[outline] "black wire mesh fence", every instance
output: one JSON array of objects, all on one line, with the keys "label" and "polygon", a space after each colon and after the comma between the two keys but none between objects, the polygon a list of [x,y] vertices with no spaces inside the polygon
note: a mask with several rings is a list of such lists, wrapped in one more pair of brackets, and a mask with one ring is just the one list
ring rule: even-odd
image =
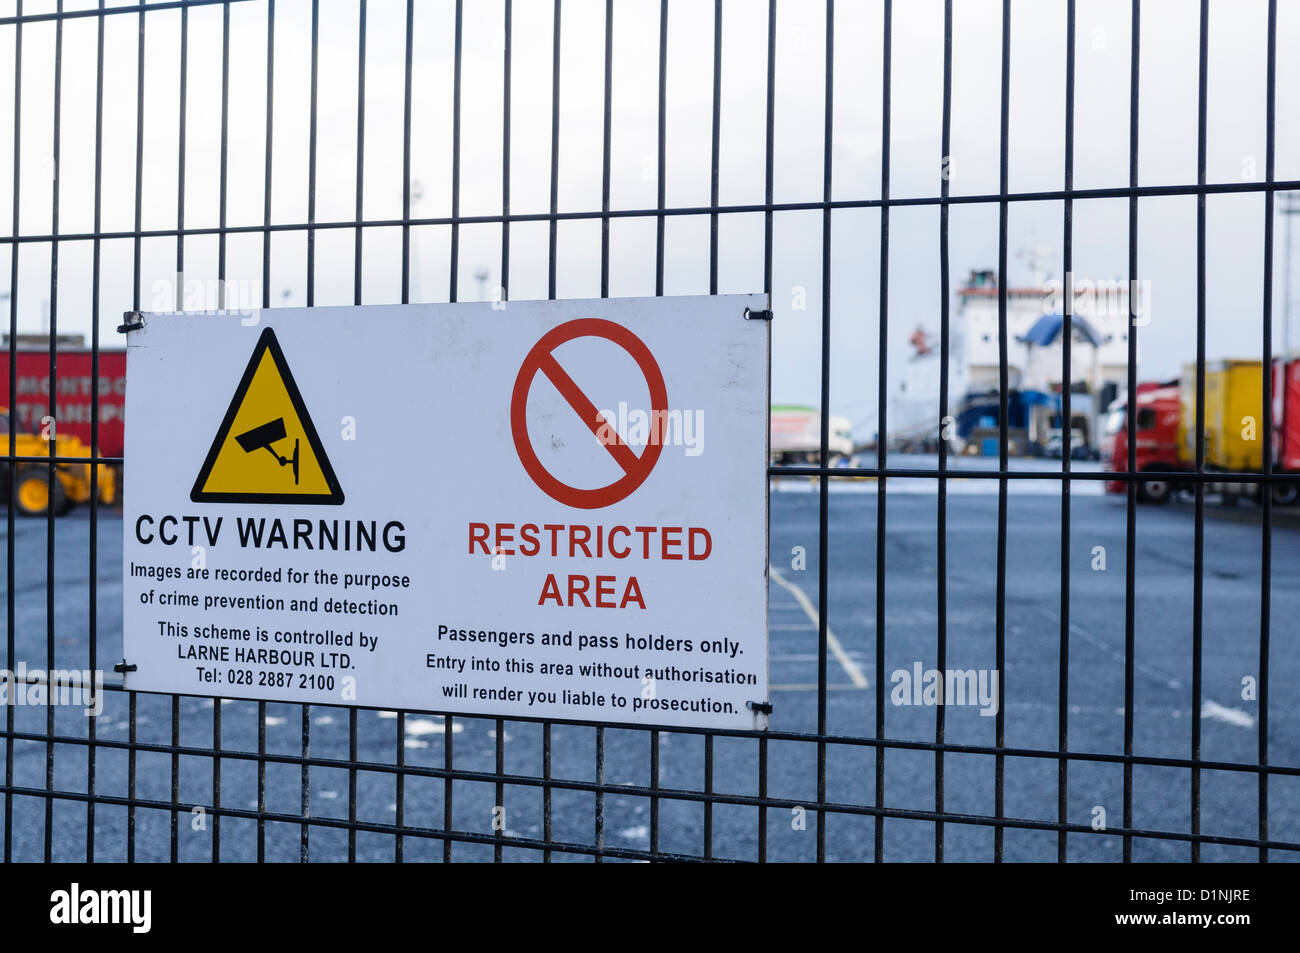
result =
[{"label": "black wire mesh fence", "polygon": [[[837,129],[838,5],[787,11],[816,25],[823,135],[821,193],[777,202],[777,77],[786,3],[712,4],[710,86],[693,89],[710,122],[707,203],[668,203],[674,19],[691,5],[658,0],[641,19],[658,29],[635,37],[635,56],[654,93],[653,151],[644,166],[656,201],[631,208],[612,202],[621,3],[497,3],[490,41],[465,39],[479,3],[205,0],[131,3],[13,1],[0,17],[0,44],[13,84],[12,225],[0,242],[9,258],[8,407],[17,405],[20,303],[48,298],[48,378],[57,381],[69,295],[88,310],[93,379],[99,381],[105,315],[155,307],[147,279],[158,259],[173,259],[177,282],[160,310],[183,305],[180,283],[201,275],[228,293],[237,258],[260,276],[260,307],[274,306],[273,283],[292,271],[308,306],[352,252],[352,304],[375,303],[367,269],[377,258],[400,259],[400,277],[382,301],[462,300],[470,247],[493,246],[501,300],[508,298],[512,253],[544,251],[547,295],[563,297],[576,267],[608,297],[621,224],[638,225],[636,253],[653,266],[653,294],[676,289],[669,273],[677,223],[707,223],[707,290],[719,292],[731,220],[757,224],[745,254],[770,295],[784,246],[774,236],[784,215],[820,217],[820,407],[832,406],[832,280],[837,216],[865,210],[878,220],[878,314],[890,314],[891,217],[926,208],[937,215],[940,388],[935,427],[951,415],[950,217],[955,206],[997,209],[997,275],[1007,276],[1011,210],[1035,202],[1059,207],[1063,272],[1073,270],[1075,211],[1088,202],[1126,202],[1128,279],[1137,281],[1142,200],[1182,197],[1195,202],[1197,448],[1194,472],[1142,473],[1193,487],[1190,746],[1182,755],[1144,753],[1139,739],[1137,467],[1135,441],[1119,474],[1072,467],[1068,426],[1059,470],[1018,470],[1009,465],[1007,281],[997,288],[1000,404],[997,465],[960,468],[960,479],[996,486],[992,667],[1007,674],[1009,486],[1025,480],[1060,486],[1060,571],[1056,613],[1055,746],[1009,742],[1004,676],[986,742],[951,741],[948,706],[937,704],[929,737],[891,734],[886,661],[890,629],[914,607],[896,599],[887,572],[890,486],[922,480],[934,486],[934,668],[947,668],[951,453],[940,440],[936,466],[896,465],[880,439],[870,464],[832,467],[830,413],[822,413],[818,462],[769,467],[772,479],[813,481],[815,506],[803,515],[816,541],[815,683],[804,686],[806,726],[757,732],[688,730],[213,700],[127,693],[110,673],[99,718],[45,704],[5,707],[4,858],[9,859],[622,859],[647,860],[888,859],[886,831],[909,830],[910,857],[942,859],[954,830],[982,832],[988,859],[1016,858],[1007,845],[1023,833],[1050,840],[1057,860],[1099,856],[1127,860],[1154,842],[1198,860],[1207,844],[1285,860],[1300,848],[1294,825],[1270,833],[1270,788],[1294,791],[1300,763],[1275,763],[1269,725],[1270,660],[1294,657],[1294,638],[1272,638],[1273,499],[1262,492],[1255,758],[1205,758],[1202,727],[1206,487],[1212,482],[1287,486],[1300,474],[1273,472],[1223,474],[1205,467],[1207,198],[1247,194],[1261,198],[1263,335],[1253,346],[1270,364],[1276,194],[1300,185],[1275,178],[1278,2],[1266,3],[1263,178],[1215,182],[1206,177],[1210,3],[1185,4],[1180,15],[1199,24],[1196,182],[1144,186],[1139,175],[1142,0],[1131,0],[1126,184],[1075,188],[1076,0],[1060,4],[1065,99],[1061,187],[1020,192],[1010,189],[1013,2],[1000,2],[998,191],[955,195],[939,169],[952,150],[954,0],[937,5],[942,32],[940,145],[932,194],[896,196],[891,189],[896,4],[872,6],[881,40],[879,128]],[[15,671],[34,632],[43,632],[45,670],[75,664],[112,671],[121,551],[92,465],[85,519],[29,521],[7,508],[7,665]],[[1079,531],[1071,523],[1072,488],[1111,479],[1125,481],[1121,744],[1114,750],[1072,748],[1071,570]],[[873,600],[871,716],[836,732],[832,629],[833,483],[866,485],[873,508],[848,545],[874,556]],[[743,146],[761,167],[761,201],[724,204],[724,31],[733,16],[763,20],[765,41],[740,55],[758,122]],[[565,206],[562,107],[569,31],[583,27],[600,101],[581,133],[600,156],[599,206]],[[8,417],[7,485],[39,466],[51,493],[64,466],[124,463],[100,452],[100,390],[92,387],[91,458],[20,453],[16,415]],[[367,81],[400,50],[400,127],[381,150],[367,131]],[[1096,768],[1118,775],[1121,822],[1099,825],[1071,799],[1079,774]],[[881,152],[878,191],[835,179],[836,138],[862,136]],[[340,74],[354,75],[355,153],[339,156],[337,129],[321,127],[322,105]],[[1204,823],[1202,778],[1230,775],[1254,829]],[[521,83],[549,88],[549,140],[511,135]],[[491,82],[499,178],[464,141],[486,107],[470,84]],[[1159,771],[1166,800],[1186,804],[1179,823],[1148,824],[1134,774]],[[877,320],[877,433],[888,434],[890,322]],[[48,214],[35,214],[30,156],[34,136],[53,158]],[[976,765],[991,798],[978,809],[944,782],[954,764]],[[530,42],[550,50],[550,75],[511,73],[523,17]],[[446,296],[420,291],[422,240],[446,252]],[[369,189],[395,175],[401,187],[399,214],[367,218]],[[495,177],[499,209],[464,208],[464,176]],[[413,175],[420,149],[436,154],[442,214],[419,214],[434,185]],[[512,211],[511,188],[523,171],[541,177],[544,208]],[[175,216],[162,222],[150,207],[154,174],[167,163]],[[1014,791],[1025,765],[1054,803],[1027,809]],[[261,216],[232,212],[234,190],[257,179]],[[447,52],[444,69],[428,71],[416,48],[433,36]],[[1139,321],[1128,335],[1128,393],[1137,393]],[[447,95],[435,129],[420,98],[423,83]],[[248,105],[261,91],[260,145],[248,150]],[[1262,433],[1274,430],[1271,376],[1264,377]],[[34,287],[22,263],[39,254],[49,284]],[[126,161],[133,191],[103,173],[108,161]],[[1071,379],[1071,316],[1066,312],[1061,374]],[[48,388],[47,416],[60,420],[60,388]],[[154,99],[156,82],[175,98],[166,117]],[[284,83],[303,91],[305,110],[285,102]],[[186,102],[203,77],[217,94]],[[926,796],[894,786],[920,775]],[[339,62],[341,18],[353,53]],[[1071,387],[1062,388],[1061,416],[1071,420]],[[1128,432],[1135,432],[1136,401],[1127,403]]]}]

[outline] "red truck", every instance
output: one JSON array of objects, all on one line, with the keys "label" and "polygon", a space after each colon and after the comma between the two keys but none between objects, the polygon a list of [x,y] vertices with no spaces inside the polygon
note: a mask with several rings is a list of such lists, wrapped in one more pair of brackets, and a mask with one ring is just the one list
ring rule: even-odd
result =
[{"label": "red truck", "polygon": [[[90,349],[59,347],[57,352],[56,433],[76,436],[87,445],[91,445],[92,395],[92,353]],[[98,450],[103,456],[120,457],[124,453],[124,409],[126,378],[126,354],[124,349],[101,349],[99,355],[99,417]],[[41,433],[43,418],[49,414],[49,349],[20,346],[16,351],[16,377],[15,428],[17,433]],[[9,364],[7,348],[0,346],[0,406],[9,401]]]},{"label": "red truck", "polygon": [[[1135,471],[1191,472],[1193,452],[1190,433],[1195,427],[1179,426],[1183,408],[1178,378],[1171,381],[1141,383],[1137,389]],[[1272,361],[1273,431],[1271,438],[1274,473],[1300,473],[1300,359]],[[1128,468],[1127,406],[1123,400],[1111,404],[1105,431],[1114,438],[1102,453],[1109,471],[1122,472]],[[1137,483],[1138,500],[1164,504],[1175,490],[1187,485],[1165,480],[1143,480]],[[1275,504],[1290,505],[1300,500],[1300,486],[1295,483],[1273,484],[1272,494]],[[1209,485],[1224,494],[1226,502],[1233,502],[1242,492],[1243,484]],[[1109,481],[1106,485],[1107,493],[1126,493],[1124,481]],[[1259,380],[1257,373],[1254,386],[1257,408]],[[1180,448],[1180,433],[1190,444]],[[1215,469],[1214,462],[1207,457],[1207,470]],[[1258,473],[1257,463],[1247,469]],[[1207,387],[1207,402],[1212,402]],[[1226,426],[1236,427],[1235,420]]]},{"label": "red truck", "polygon": [[[1180,409],[1179,381],[1175,379],[1167,382],[1147,382],[1137,385],[1136,414],[1137,437],[1135,444],[1136,471],[1184,471],[1189,469],[1178,461],[1177,438]],[[1103,456],[1111,472],[1127,471],[1128,457],[1127,407],[1125,400],[1118,400],[1111,405],[1106,423],[1106,432],[1114,437],[1109,446],[1103,445]],[[1144,502],[1165,503],[1175,487],[1165,480],[1143,480],[1137,484],[1137,498]],[[1108,493],[1126,493],[1126,482],[1109,480],[1106,487]]]},{"label": "red truck", "polygon": [[[1288,362],[1274,361],[1272,369],[1273,421],[1272,447],[1275,471],[1300,472],[1300,359],[1294,359]],[[1300,483],[1286,483],[1273,485],[1273,501],[1285,505],[1295,504],[1300,497]]]}]

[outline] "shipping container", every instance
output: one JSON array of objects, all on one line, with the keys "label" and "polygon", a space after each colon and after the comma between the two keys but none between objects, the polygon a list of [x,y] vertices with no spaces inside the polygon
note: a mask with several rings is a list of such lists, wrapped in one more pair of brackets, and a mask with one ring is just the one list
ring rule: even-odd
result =
[{"label": "shipping container", "polygon": [[1275,361],[1273,365],[1273,409],[1274,439],[1273,445],[1275,469],[1292,472],[1300,472],[1300,357],[1287,362]]},{"label": "shipping container", "polygon": [[[1206,470],[1261,472],[1263,464],[1263,451],[1270,437],[1263,432],[1262,391],[1262,361],[1230,359],[1217,361],[1207,361],[1205,366],[1204,457]],[[1181,413],[1178,428],[1178,451],[1180,463],[1194,466],[1196,459],[1196,369],[1193,363],[1184,367],[1180,383]]]},{"label": "shipping container", "polygon": [[[96,384],[92,384],[92,353],[90,349],[60,347],[56,354],[58,387],[55,397],[56,433],[76,436],[88,446],[92,444],[92,400]],[[122,455],[124,442],[124,402],[126,382],[126,354],[124,349],[100,349],[98,370],[99,416],[98,452],[103,456],[118,457]],[[16,433],[41,433],[43,418],[49,415],[50,402],[49,351],[45,348],[23,348],[16,351],[16,398],[13,409]],[[5,353],[0,349],[0,407],[9,403],[9,362]]]}]

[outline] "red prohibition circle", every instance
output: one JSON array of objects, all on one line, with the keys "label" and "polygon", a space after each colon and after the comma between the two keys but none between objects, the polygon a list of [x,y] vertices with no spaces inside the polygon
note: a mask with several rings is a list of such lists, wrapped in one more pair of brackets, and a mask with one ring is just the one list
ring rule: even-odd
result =
[{"label": "red prohibition circle", "polygon": [[[510,413],[514,443],[524,469],[541,490],[557,501],[576,508],[595,509],[621,501],[637,489],[649,475],[661,455],[668,408],[666,388],[662,372],[647,346],[627,328],[608,320],[596,318],[583,318],[569,321],[550,330],[540,338],[524,359],[513,389]],[[608,426],[614,441],[599,440],[624,472],[624,476],[607,486],[591,489],[575,488],[559,480],[544,467],[533,448],[527,429],[527,399],[533,380],[539,372],[545,375],[596,437],[606,422],[596,407],[554,358],[553,351],[562,344],[579,337],[600,337],[617,344],[631,355],[644,375],[649,389],[651,408],[651,428],[647,445],[639,456]]]}]

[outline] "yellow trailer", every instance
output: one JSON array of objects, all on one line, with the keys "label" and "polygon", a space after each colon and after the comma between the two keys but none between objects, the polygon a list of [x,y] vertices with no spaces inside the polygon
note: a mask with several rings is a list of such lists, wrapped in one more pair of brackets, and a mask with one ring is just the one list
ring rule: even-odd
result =
[{"label": "yellow trailer", "polygon": [[[1264,448],[1269,444],[1269,435],[1262,432],[1263,421],[1262,396],[1263,367],[1260,360],[1227,359],[1205,362],[1205,465],[1211,469],[1258,472],[1262,469]],[[1196,459],[1196,364],[1184,365],[1180,381],[1180,414],[1177,437],[1179,462],[1192,467]]]}]

